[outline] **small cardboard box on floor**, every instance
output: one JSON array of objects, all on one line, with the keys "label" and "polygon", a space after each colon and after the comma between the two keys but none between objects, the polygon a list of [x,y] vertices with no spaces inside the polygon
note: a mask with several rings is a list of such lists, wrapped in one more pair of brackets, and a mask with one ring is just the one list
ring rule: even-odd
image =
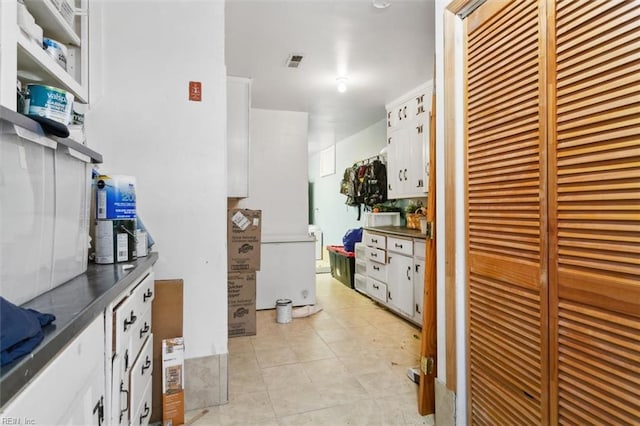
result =
[{"label": "small cardboard box on floor", "polygon": [[[183,290],[184,284],[182,279],[172,279],[168,280],[155,280],[155,295],[152,304],[152,332],[154,337],[153,360],[153,365],[158,367],[162,366],[162,342],[166,339],[183,336]],[[163,405],[162,401],[163,389],[163,374],[160,372],[152,375],[152,409],[150,421],[152,423],[162,422],[163,417]]]},{"label": "small cardboard box on floor", "polygon": [[228,338],[235,337],[256,335],[256,271],[260,269],[261,220],[262,210],[255,210],[231,208],[228,213]]},{"label": "small cardboard box on floor", "polygon": [[185,419],[184,412],[184,342],[182,337],[162,340],[162,353],[163,357],[162,362],[162,399],[163,409],[162,422],[163,426],[175,426],[184,424]]},{"label": "small cardboard box on floor", "polygon": [[256,335],[256,272],[244,272],[228,273],[228,338],[236,337]]}]

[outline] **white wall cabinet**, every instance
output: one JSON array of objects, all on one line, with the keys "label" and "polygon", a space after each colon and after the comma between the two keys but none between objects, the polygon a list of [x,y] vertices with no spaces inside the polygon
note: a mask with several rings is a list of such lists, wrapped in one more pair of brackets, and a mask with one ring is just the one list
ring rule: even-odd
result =
[{"label": "white wall cabinet", "polygon": [[387,105],[387,127],[388,161],[387,167],[388,199],[424,197],[428,188],[428,161],[429,113],[426,101],[430,96],[431,84],[427,83],[415,89]]},{"label": "white wall cabinet", "polygon": [[251,102],[251,79],[236,77],[227,77],[227,140],[228,182],[227,196],[231,198],[245,198],[249,196],[250,150],[250,136],[249,125]]},{"label": "white wall cabinet", "polygon": [[0,82],[0,104],[12,110],[16,110],[16,80],[19,79],[23,84],[32,83],[51,85],[73,93],[76,102],[88,103],[88,10],[89,2],[85,0],[75,0],[75,8],[81,10],[81,14],[72,19],[70,23],[55,5],[59,4],[61,10],[67,1],[37,0],[25,0],[26,7],[35,20],[36,24],[42,27],[44,36],[55,40],[67,46],[68,52],[66,70],[44,51],[41,45],[29,37],[18,25],[18,0],[2,0],[0,4],[0,72],[2,78]]}]

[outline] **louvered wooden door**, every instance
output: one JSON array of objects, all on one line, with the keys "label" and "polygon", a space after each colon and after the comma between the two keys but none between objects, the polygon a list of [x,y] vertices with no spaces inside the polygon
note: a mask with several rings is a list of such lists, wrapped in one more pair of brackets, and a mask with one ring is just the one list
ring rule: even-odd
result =
[{"label": "louvered wooden door", "polygon": [[467,155],[467,201],[469,416],[471,424],[640,424],[640,71],[640,1],[503,0],[486,2],[465,19],[467,102],[466,143]]},{"label": "louvered wooden door", "polygon": [[553,126],[549,154],[550,176],[550,260],[551,309],[553,330],[551,352],[553,365],[552,412],[561,424],[640,425],[640,1],[558,1],[551,27],[556,33],[556,61],[550,72],[556,75],[555,112],[550,120]]},{"label": "louvered wooden door", "polygon": [[548,312],[546,274],[546,249],[545,104],[544,64],[540,65],[539,57],[544,54],[540,44],[543,12],[536,0],[507,2],[496,2],[483,6],[466,20],[467,48],[467,139],[468,267],[468,334],[470,399],[468,413],[473,424],[536,425],[546,423],[548,418]]}]

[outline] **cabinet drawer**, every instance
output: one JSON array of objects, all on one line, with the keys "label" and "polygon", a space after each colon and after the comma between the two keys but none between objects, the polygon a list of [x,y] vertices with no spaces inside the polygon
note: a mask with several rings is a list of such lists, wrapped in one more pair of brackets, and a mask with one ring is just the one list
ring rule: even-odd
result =
[{"label": "cabinet drawer", "polygon": [[413,254],[413,244],[412,240],[408,240],[399,238],[392,237],[388,237],[387,242],[387,247],[388,251],[402,254],[410,256],[414,255]]},{"label": "cabinet drawer", "polygon": [[130,425],[135,426],[145,426],[149,424],[150,417],[151,413],[152,401],[152,387],[151,380],[149,380],[144,391],[140,404],[135,410],[133,415],[130,421]]},{"label": "cabinet drawer", "polygon": [[359,261],[356,257],[355,266],[355,273],[363,275],[367,275],[367,261],[363,259]]},{"label": "cabinet drawer", "polygon": [[154,296],[154,274],[151,269],[144,274],[143,273],[144,278],[134,289],[131,294],[133,298],[137,301],[137,305],[140,306],[140,312],[144,312],[151,307]]},{"label": "cabinet drawer", "polygon": [[144,397],[144,392],[148,383],[151,379],[153,368],[153,335],[150,335],[146,341],[137,359],[130,370],[130,407],[139,407]]},{"label": "cabinet drawer", "polygon": [[386,237],[382,235],[368,232],[369,231],[364,231],[363,240],[365,244],[369,247],[379,248],[384,250],[386,247]]},{"label": "cabinet drawer", "polygon": [[153,291],[154,285],[154,275],[151,270],[145,277],[141,280],[122,303],[115,308],[115,321],[114,325],[115,341],[114,350],[116,354],[120,354],[129,349],[130,365],[150,331],[151,323],[151,306],[154,295]]},{"label": "cabinet drawer", "polygon": [[383,250],[375,248],[369,247],[367,247],[367,260],[383,264],[387,263],[386,262],[386,252]]},{"label": "cabinet drawer", "polygon": [[426,244],[425,240],[414,240],[414,256],[421,259],[425,259],[426,249]]},{"label": "cabinet drawer", "polygon": [[139,312],[136,312],[135,305],[135,300],[129,296],[119,305],[115,308],[113,330],[115,342],[114,351],[117,354],[123,354],[129,347],[130,337],[133,332],[134,326],[138,320]]},{"label": "cabinet drawer", "polygon": [[151,317],[152,319],[151,308],[144,313],[144,315],[136,322],[133,333],[131,335],[131,340],[130,353],[133,358],[131,361],[135,360],[136,357],[148,336],[151,334]]},{"label": "cabinet drawer", "polygon": [[387,303],[387,286],[383,283],[376,280],[370,277],[367,277],[367,291],[370,296],[384,303]]},{"label": "cabinet drawer", "polygon": [[367,293],[367,277],[363,275],[355,273],[354,278],[354,285],[356,290],[362,293],[368,294]]},{"label": "cabinet drawer", "polygon": [[387,265],[378,263],[372,261],[368,261],[367,270],[367,275],[379,281],[387,283]]}]

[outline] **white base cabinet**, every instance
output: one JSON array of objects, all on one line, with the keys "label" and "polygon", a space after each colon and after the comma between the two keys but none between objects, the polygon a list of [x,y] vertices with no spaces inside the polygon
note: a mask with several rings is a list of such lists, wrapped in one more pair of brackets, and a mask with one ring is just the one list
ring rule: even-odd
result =
[{"label": "white base cabinet", "polygon": [[[424,254],[425,250],[425,239],[406,237],[401,237],[378,231],[364,230],[362,243],[366,246],[360,253],[366,262],[366,268],[362,273],[358,273],[356,282],[359,290],[378,302],[383,304],[391,310],[414,323],[421,326],[423,313],[423,297],[425,266]],[[360,260],[356,253],[356,263]]]},{"label": "white base cabinet", "polygon": [[387,283],[388,289],[388,303],[404,314],[413,317],[413,301],[414,297],[413,278],[413,258],[401,254],[390,252],[388,255],[388,263],[389,271]]},{"label": "white base cabinet", "polygon": [[105,383],[104,356],[104,316],[100,315],[91,323],[16,397],[2,412],[3,424],[64,425],[76,425],[83,426],[104,424]]},{"label": "white base cabinet", "polygon": [[[154,274],[151,269],[142,274],[142,278],[126,290],[115,300],[107,311],[109,322],[113,326],[107,328],[108,341],[114,342],[109,351],[112,355],[107,361],[106,369],[111,375],[109,382],[110,395],[109,416],[111,425],[146,425],[149,421],[148,412],[151,406],[151,397],[146,390],[150,385],[152,379],[153,365],[153,336],[151,332],[151,306],[154,296]],[[144,410],[145,402],[148,409]]]},{"label": "white base cabinet", "polygon": [[422,324],[423,318],[424,279],[425,277],[425,260],[423,259],[414,258],[414,302],[413,313],[414,321]]}]

